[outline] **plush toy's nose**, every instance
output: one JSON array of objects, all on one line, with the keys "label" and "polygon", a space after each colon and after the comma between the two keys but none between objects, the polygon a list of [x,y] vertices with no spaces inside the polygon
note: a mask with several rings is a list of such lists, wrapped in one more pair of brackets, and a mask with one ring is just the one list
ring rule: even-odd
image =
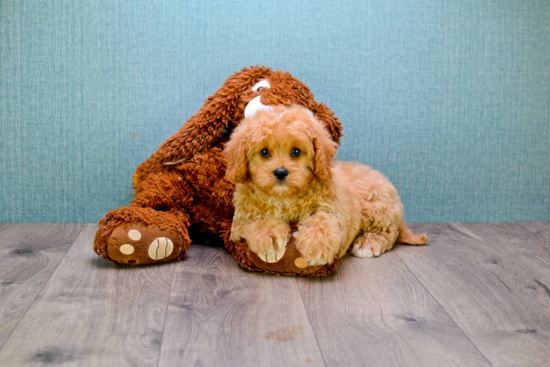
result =
[{"label": "plush toy's nose", "polygon": [[283,180],[288,176],[289,171],[285,168],[278,168],[273,171],[274,176],[277,178],[277,179],[282,181]]}]

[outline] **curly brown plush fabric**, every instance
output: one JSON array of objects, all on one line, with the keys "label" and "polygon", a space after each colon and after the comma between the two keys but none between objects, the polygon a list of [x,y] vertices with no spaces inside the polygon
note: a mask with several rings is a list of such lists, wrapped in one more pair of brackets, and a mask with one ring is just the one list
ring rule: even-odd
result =
[{"label": "curly brown plush fabric", "polygon": [[[244,118],[244,111],[250,101],[259,96],[262,104],[266,106],[300,104],[311,110],[323,124],[337,144],[342,134],[342,125],[326,105],[316,102],[308,87],[288,73],[259,66],[244,69],[228,78],[221,88],[208,98],[200,110],[188,120],[179,131],[162,144],[152,156],[138,167],[132,181],[135,191],[135,196],[130,206],[111,211],[100,221],[93,248],[98,255],[110,261],[135,265],[156,262],[181,260],[190,244],[189,229],[194,228],[192,241],[198,243],[209,240],[214,236],[222,239],[227,249],[242,267],[255,271],[274,272],[256,267],[248,257],[245,242],[235,244],[229,240],[233,211],[232,198],[235,186],[224,177],[227,165],[222,153],[223,148],[234,127]],[[297,274],[310,276],[327,275],[336,269],[338,260],[333,265],[324,267],[315,272]],[[253,92],[252,87],[261,80],[269,81],[270,86]],[[146,239],[153,235],[147,231],[160,231],[157,243],[147,243]],[[151,246],[156,246],[153,258],[144,259],[140,254],[152,253]],[[164,243],[163,255],[159,255],[158,243]],[[115,261],[108,251],[118,251]],[[115,228],[125,225],[123,234]]]}]

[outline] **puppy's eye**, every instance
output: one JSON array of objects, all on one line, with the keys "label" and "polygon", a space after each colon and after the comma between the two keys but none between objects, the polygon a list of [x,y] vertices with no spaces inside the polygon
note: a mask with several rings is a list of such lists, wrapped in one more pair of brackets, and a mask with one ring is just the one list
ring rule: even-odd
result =
[{"label": "puppy's eye", "polygon": [[265,148],[261,150],[260,155],[265,158],[268,158],[270,155],[269,150]]},{"label": "puppy's eye", "polygon": [[300,149],[294,148],[292,151],[291,155],[294,157],[298,157],[302,154],[301,153]]}]

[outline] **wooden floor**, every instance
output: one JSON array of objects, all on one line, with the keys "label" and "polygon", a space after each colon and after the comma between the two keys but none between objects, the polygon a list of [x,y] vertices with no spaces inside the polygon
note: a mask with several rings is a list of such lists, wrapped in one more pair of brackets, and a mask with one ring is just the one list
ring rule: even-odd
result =
[{"label": "wooden floor", "polygon": [[96,256],[92,249],[96,224],[0,224],[0,366],[67,365],[118,366],[493,366],[550,366],[550,222],[491,224],[420,224],[411,226],[415,231],[428,233],[430,240],[425,247],[400,246],[376,259],[344,258],[337,273],[331,277],[316,279],[270,276],[242,270],[223,248],[194,245],[183,262],[153,266],[135,267],[115,266]]}]

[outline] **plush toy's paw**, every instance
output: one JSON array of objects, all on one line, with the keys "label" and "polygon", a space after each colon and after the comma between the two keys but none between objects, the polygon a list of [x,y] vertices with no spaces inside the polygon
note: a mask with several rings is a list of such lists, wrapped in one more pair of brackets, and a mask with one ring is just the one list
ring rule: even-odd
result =
[{"label": "plush toy's paw", "polygon": [[161,229],[155,226],[147,226],[141,223],[126,223],[115,228],[108,242],[107,250],[109,258],[119,263],[133,265],[138,265],[171,261],[177,258],[184,251],[183,240],[182,236],[173,230],[169,229]]},{"label": "plush toy's paw", "polygon": [[[298,251],[296,247],[296,236],[291,235],[287,244],[286,249],[281,259],[273,263],[268,263],[251,250],[246,240],[242,239],[235,243],[231,242],[226,247],[242,267],[250,270],[281,275],[316,276],[325,276],[331,274],[335,271],[339,263],[337,256],[330,265],[318,266],[308,266],[307,262]],[[297,232],[297,223],[291,223],[289,232],[293,234]]]},{"label": "plush toy's paw", "polygon": [[238,233],[238,239],[242,238],[246,239],[250,250],[266,263],[275,263],[282,259],[285,253],[288,241],[290,237],[290,226],[286,223],[278,220],[264,219],[250,222],[241,226],[237,226],[233,225],[232,234]]},{"label": "plush toy's paw", "polygon": [[351,251],[354,256],[362,258],[370,258],[378,256],[389,250],[393,247],[393,243],[389,243],[387,238],[382,235],[374,233],[365,233],[357,238],[354,243]]},{"label": "plush toy's paw", "polygon": [[[264,261],[268,263],[274,263],[280,260],[283,256],[286,250],[286,241],[272,237],[258,238],[257,236],[252,242],[249,242],[250,249],[254,252]],[[250,246],[250,243],[254,243],[255,244]]]},{"label": "plush toy's paw", "polygon": [[309,266],[316,266],[328,264],[332,264],[338,253],[339,247],[339,243],[333,239],[326,237],[312,227],[308,228],[301,227],[299,232],[293,234],[296,238],[296,247],[303,257],[307,262]]},{"label": "plush toy's paw", "polygon": [[275,231],[271,231],[261,231],[256,233],[248,238],[247,239],[250,249],[259,256],[259,258],[268,263],[274,263],[281,260],[286,250],[288,240],[288,236],[283,233],[278,233]]}]

